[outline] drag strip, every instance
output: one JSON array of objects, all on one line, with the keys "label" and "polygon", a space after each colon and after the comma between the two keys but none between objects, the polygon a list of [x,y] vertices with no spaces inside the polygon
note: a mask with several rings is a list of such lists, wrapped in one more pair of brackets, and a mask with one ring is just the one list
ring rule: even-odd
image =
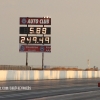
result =
[{"label": "drag strip", "polygon": [[[31,90],[12,90],[14,91],[10,90],[4,90],[6,91],[2,90],[0,92],[0,100],[27,100],[31,99],[33,100],[37,99],[36,100],[40,99],[45,98],[45,100],[49,98],[49,99],[53,97],[54,98],[58,96],[60,98],[59,96],[71,96],[70,98],[66,100],[75,100],[71,98],[73,97],[72,95],[71,97],[72,93],[74,95],[81,95],[81,94],[85,95],[85,93],[89,93],[92,95],[90,96],[96,95],[100,95],[100,89],[97,85],[97,84],[100,80],[100,79],[78,79],[80,80],[76,79],[64,79],[62,80],[50,80],[34,81],[12,81],[0,82],[0,86],[26,86],[26,85],[31,87]],[[97,92],[98,90],[99,94]],[[81,96],[80,98],[82,98]],[[77,98],[76,100],[78,100]]]}]

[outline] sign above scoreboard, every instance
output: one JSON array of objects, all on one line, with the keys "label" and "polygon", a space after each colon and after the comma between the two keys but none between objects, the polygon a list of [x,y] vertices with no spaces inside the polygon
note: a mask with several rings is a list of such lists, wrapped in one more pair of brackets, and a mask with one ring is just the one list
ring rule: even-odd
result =
[{"label": "sign above scoreboard", "polygon": [[20,32],[18,33],[23,34],[41,34],[50,35],[51,33],[51,27],[20,27]]},{"label": "sign above scoreboard", "polygon": [[44,17],[20,17],[20,25],[51,25],[51,18],[47,17],[46,18]]}]

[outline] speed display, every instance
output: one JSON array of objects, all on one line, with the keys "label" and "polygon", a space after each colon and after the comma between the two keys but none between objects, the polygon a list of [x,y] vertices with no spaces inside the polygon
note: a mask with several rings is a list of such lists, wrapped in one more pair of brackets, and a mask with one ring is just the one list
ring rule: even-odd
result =
[{"label": "speed display", "polygon": [[19,36],[19,43],[24,44],[51,44],[51,37],[49,36],[43,36],[45,37],[39,36]]},{"label": "speed display", "polygon": [[20,32],[18,33],[23,34],[43,34],[50,35],[51,33],[51,27],[20,27]]}]

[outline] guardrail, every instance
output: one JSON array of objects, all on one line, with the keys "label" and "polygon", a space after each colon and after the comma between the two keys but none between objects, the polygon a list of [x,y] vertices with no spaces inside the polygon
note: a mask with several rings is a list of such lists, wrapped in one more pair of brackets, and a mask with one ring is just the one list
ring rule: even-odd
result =
[{"label": "guardrail", "polygon": [[45,70],[39,70],[41,71],[37,70],[0,70],[0,81],[13,80],[36,80],[51,79],[58,79],[73,78],[100,78],[100,71],[59,71],[53,70],[55,71]]}]

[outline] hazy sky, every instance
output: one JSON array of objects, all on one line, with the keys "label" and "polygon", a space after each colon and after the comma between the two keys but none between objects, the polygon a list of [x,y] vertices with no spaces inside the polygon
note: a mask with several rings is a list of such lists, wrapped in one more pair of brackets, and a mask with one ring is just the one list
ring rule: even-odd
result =
[{"label": "hazy sky", "polygon": [[[87,66],[87,59],[90,59],[90,65],[91,67],[96,66],[100,68],[100,17],[100,0],[0,0],[0,64],[11,65],[25,65],[26,53],[19,53],[19,27],[23,25],[19,25],[19,18],[22,17],[37,17],[50,16],[52,20],[51,23],[52,23],[50,27],[51,27],[51,53],[45,53],[44,56],[45,56],[44,61],[45,65],[58,66],[56,65],[63,66],[77,66],[81,68],[86,68]],[[28,61],[29,65],[41,65],[42,63],[42,53],[29,53]]]}]

